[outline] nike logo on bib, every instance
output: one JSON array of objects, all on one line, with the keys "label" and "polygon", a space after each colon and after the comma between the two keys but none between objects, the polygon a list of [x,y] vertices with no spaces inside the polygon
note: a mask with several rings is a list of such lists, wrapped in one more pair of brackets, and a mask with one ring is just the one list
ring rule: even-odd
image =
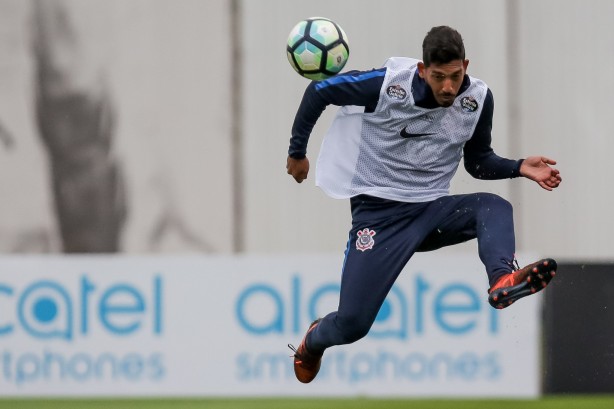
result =
[{"label": "nike logo on bib", "polygon": [[431,135],[435,135],[435,133],[408,133],[405,128],[401,130],[400,135],[401,137],[406,138],[413,138],[427,136]]}]

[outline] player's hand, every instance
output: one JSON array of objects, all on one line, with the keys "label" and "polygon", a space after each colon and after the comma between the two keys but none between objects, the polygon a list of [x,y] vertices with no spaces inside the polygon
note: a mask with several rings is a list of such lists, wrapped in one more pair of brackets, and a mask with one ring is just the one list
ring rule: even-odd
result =
[{"label": "player's hand", "polygon": [[299,183],[306,179],[309,171],[309,161],[307,157],[300,159],[296,159],[288,156],[286,165],[287,173],[289,174]]},{"label": "player's hand", "polygon": [[562,180],[559,170],[551,167],[551,165],[556,165],[556,161],[543,156],[532,156],[525,159],[522,163],[520,169],[520,174],[536,182],[544,189],[550,191],[559,186]]}]

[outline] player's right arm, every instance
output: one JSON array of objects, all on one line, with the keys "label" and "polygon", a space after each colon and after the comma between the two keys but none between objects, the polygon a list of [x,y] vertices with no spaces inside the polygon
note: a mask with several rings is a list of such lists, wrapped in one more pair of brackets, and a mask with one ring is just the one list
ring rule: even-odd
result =
[{"label": "player's right arm", "polygon": [[309,171],[309,161],[306,156],[308,141],[316,122],[328,105],[335,105],[340,106],[349,105],[364,106],[366,112],[372,112],[377,105],[386,70],[385,67],[368,71],[350,71],[323,81],[313,81],[306,89],[294,119],[286,167],[289,174],[299,183],[306,179]]}]

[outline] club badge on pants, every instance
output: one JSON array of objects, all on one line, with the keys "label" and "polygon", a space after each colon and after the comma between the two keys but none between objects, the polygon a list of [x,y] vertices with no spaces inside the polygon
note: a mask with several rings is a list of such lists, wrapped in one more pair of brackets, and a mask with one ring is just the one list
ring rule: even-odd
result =
[{"label": "club badge on pants", "polygon": [[357,234],[358,237],[356,241],[356,249],[364,252],[365,251],[373,248],[375,243],[373,237],[376,233],[375,231],[368,228],[363,229],[358,231]]}]

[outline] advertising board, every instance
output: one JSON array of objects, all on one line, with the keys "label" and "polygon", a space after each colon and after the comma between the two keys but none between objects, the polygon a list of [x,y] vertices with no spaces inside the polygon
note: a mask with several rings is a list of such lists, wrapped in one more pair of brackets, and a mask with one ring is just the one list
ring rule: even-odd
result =
[{"label": "advertising board", "polygon": [[523,299],[504,311],[493,310],[486,301],[487,278],[477,256],[459,254],[450,259],[432,254],[420,254],[410,262],[386,299],[368,336],[354,344],[330,348],[324,355],[322,370],[314,382],[303,386],[294,377],[288,343],[298,345],[310,321],[337,308],[342,256],[326,254],[291,256],[195,256],[183,257],[149,256],[49,256],[6,257],[0,259],[0,393],[4,396],[374,396],[490,396],[533,397],[539,395],[539,340],[538,317],[541,294]]}]

